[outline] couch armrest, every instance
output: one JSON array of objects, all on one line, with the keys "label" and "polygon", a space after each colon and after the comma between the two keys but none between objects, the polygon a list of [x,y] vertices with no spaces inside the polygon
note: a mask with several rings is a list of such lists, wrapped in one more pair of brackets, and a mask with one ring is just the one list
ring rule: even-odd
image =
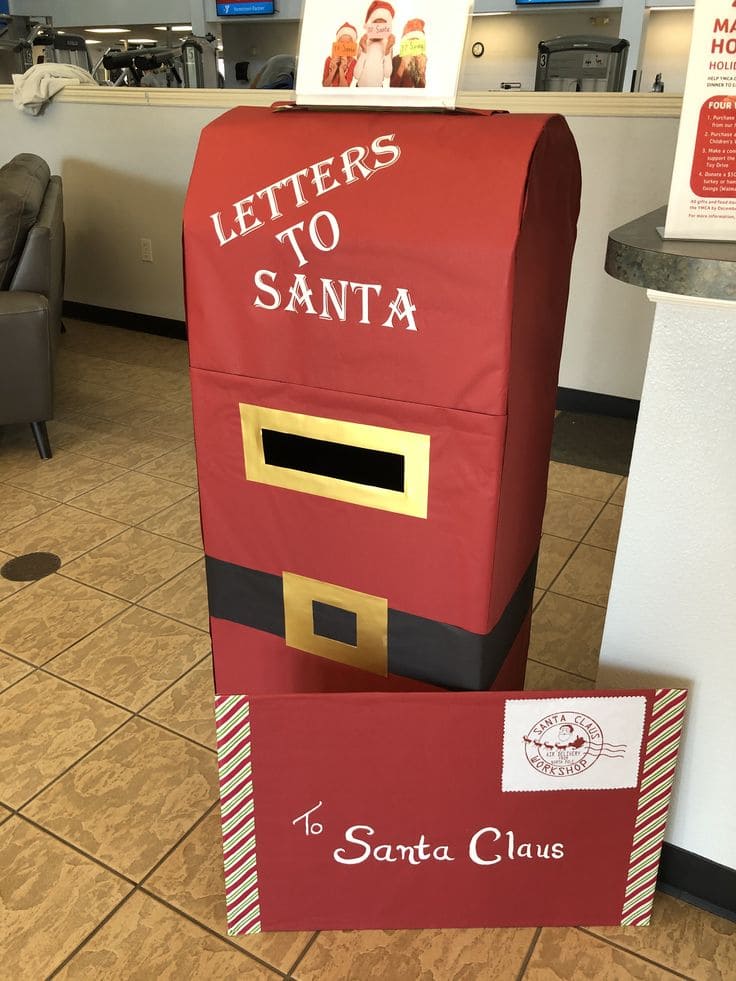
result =
[{"label": "couch armrest", "polygon": [[18,291],[0,291],[0,424],[43,421],[53,417],[53,349],[49,326],[49,307],[47,299],[41,294]]}]

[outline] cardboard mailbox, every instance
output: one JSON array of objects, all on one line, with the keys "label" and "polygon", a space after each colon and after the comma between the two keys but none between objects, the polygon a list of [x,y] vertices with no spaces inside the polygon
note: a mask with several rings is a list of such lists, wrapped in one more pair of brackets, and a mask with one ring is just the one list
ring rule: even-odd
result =
[{"label": "cardboard mailbox", "polygon": [[193,405],[217,692],[486,690],[522,688],[570,268],[580,193],[579,157],[562,117],[476,113],[435,114],[240,108],[215,121],[203,130],[186,202],[184,244]]},{"label": "cardboard mailbox", "polygon": [[540,537],[557,376],[580,189],[578,156],[562,118],[476,113],[435,114],[236,109],[203,131],[186,203],[184,245],[195,431],[212,634],[229,931],[648,922],[685,701],[681,691],[522,693],[536,553]]}]

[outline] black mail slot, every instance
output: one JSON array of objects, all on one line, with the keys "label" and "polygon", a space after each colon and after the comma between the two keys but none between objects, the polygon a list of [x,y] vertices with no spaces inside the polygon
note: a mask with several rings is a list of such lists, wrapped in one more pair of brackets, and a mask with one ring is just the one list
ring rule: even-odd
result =
[{"label": "black mail slot", "polygon": [[400,454],[307,437],[263,428],[262,433],[264,460],[266,464],[386,489],[403,493],[405,484],[405,457]]}]

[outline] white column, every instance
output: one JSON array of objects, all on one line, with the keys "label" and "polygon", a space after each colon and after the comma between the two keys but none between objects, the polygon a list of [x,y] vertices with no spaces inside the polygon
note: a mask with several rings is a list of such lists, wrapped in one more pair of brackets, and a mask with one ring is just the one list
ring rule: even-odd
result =
[{"label": "white column", "polygon": [[598,687],[681,685],[690,688],[689,708],[666,841],[730,868],[736,868],[736,302],[722,302],[650,292],[648,297],[657,303],[654,326],[601,652]]}]

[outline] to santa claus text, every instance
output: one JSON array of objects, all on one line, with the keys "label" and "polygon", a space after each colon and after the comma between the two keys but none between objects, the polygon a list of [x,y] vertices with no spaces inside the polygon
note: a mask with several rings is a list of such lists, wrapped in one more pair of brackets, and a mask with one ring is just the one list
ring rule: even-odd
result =
[{"label": "to santa claus text", "polygon": [[[345,846],[333,850],[333,860],[342,865],[359,865],[369,861],[393,863],[402,862],[412,865],[419,865],[428,861],[453,862],[455,858],[446,844],[432,845],[422,833],[416,842],[411,844],[375,843],[369,840],[375,836],[375,831],[371,826],[357,825],[347,829],[345,833]],[[468,845],[468,857],[473,864],[481,866],[492,866],[504,861],[529,860],[557,860],[565,858],[565,845],[561,842],[548,843],[518,841],[514,831],[489,826],[480,829],[471,838]]]},{"label": "to santa claus text", "polygon": [[[209,215],[219,244],[225,246],[283,218],[289,210],[304,208],[335,189],[368,180],[377,173],[396,164],[401,156],[401,150],[395,143],[395,134],[385,134],[375,138],[369,146],[352,146],[338,155],[314,163],[233,203],[229,227],[225,227],[222,210]],[[384,288],[383,284],[354,281],[350,279],[321,277],[317,280],[303,272],[295,271],[286,283],[278,271],[265,268],[256,271],[253,280],[256,292],[251,302],[258,309],[316,316],[323,320],[369,325],[377,323],[386,328],[402,327],[409,331],[417,331],[416,307],[409,289],[401,287]],[[309,218],[292,224],[276,233],[275,239],[297,263],[297,271],[307,266],[312,254],[335,252],[341,240],[340,224],[332,211],[319,210]]]}]

